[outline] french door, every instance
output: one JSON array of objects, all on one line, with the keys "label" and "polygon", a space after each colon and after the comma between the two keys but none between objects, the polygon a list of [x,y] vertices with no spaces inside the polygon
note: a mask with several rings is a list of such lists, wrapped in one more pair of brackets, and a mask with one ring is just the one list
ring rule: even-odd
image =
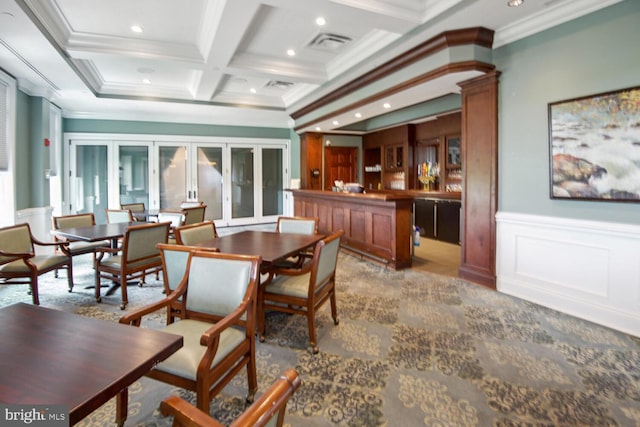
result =
[{"label": "french door", "polygon": [[284,189],[289,180],[288,165],[288,144],[285,140],[275,143],[270,140],[238,140],[231,142],[215,138],[206,138],[172,141],[170,137],[143,140],[107,139],[93,134],[91,139],[75,138],[71,135],[65,137],[69,149],[65,154],[69,180],[65,187],[66,211],[70,213],[93,212],[98,223],[106,223],[105,208],[117,208],[123,203],[144,202],[149,209],[177,209],[183,201],[203,201],[207,206],[205,219],[214,220],[218,226],[274,222],[278,216],[291,211],[291,204]]},{"label": "french door", "polygon": [[69,140],[68,166],[69,170],[68,190],[66,199],[68,203],[66,207],[69,213],[94,213],[96,223],[106,223],[105,208],[119,208],[122,203],[142,202],[149,208],[153,177],[149,167],[151,143],[142,141],[118,141],[100,140],[79,140]]},{"label": "french door", "polygon": [[207,206],[204,219],[215,220],[217,225],[239,225],[273,221],[287,209],[283,185],[288,181],[287,145],[249,142],[191,143],[157,142],[159,165],[159,205],[161,209],[178,206],[183,201],[203,201]]}]

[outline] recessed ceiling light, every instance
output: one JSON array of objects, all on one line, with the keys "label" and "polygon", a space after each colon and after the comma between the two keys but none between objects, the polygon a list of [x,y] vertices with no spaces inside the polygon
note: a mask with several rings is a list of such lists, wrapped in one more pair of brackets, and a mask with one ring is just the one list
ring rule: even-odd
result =
[{"label": "recessed ceiling light", "polygon": [[315,22],[319,26],[323,26],[327,23],[326,22],[325,18],[321,17],[318,17]]},{"label": "recessed ceiling light", "polygon": [[288,49],[287,51],[287,55],[291,56],[295,56],[296,54],[295,50],[291,49]]},{"label": "recessed ceiling light", "polygon": [[516,7],[522,5],[524,2],[524,0],[509,0],[507,3],[509,7]]},{"label": "recessed ceiling light", "polygon": [[355,117],[357,118],[361,118],[362,116],[362,114],[358,112],[359,113],[355,113]]},{"label": "recessed ceiling light", "polygon": [[388,103],[384,103],[383,106],[383,108],[388,109],[392,106]]},{"label": "recessed ceiling light", "polygon": [[321,128],[320,127],[316,127],[315,130],[317,131],[321,131]]},{"label": "recessed ceiling light", "polygon": [[258,92],[257,91],[255,88],[250,88],[250,92],[254,94]]},{"label": "recessed ceiling light", "polygon": [[132,31],[136,33],[142,33],[143,31],[142,27],[138,25],[132,25],[131,28]]},{"label": "recessed ceiling light", "polygon": [[336,126],[340,124],[339,123],[337,120],[335,120],[332,122],[334,126],[335,124]]}]

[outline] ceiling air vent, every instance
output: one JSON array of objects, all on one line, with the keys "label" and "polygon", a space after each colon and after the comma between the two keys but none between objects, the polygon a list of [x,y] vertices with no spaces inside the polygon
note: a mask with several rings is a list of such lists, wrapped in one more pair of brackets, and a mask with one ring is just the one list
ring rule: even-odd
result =
[{"label": "ceiling air vent", "polygon": [[335,34],[327,33],[319,33],[308,45],[309,47],[323,50],[328,51],[336,51],[351,41],[352,39],[348,37]]},{"label": "ceiling air vent", "polygon": [[271,80],[264,86],[267,88],[279,89],[284,90],[289,88],[294,85],[293,84],[292,82],[279,81],[275,80]]}]

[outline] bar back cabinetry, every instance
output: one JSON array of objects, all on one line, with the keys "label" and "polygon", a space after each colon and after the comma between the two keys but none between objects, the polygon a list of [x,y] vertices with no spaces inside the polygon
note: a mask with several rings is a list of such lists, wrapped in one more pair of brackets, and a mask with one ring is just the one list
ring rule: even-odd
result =
[{"label": "bar back cabinetry", "polygon": [[415,209],[415,223],[420,229],[421,236],[446,242],[456,244],[460,244],[460,215],[461,205],[460,201],[454,200],[415,199],[414,205]]}]

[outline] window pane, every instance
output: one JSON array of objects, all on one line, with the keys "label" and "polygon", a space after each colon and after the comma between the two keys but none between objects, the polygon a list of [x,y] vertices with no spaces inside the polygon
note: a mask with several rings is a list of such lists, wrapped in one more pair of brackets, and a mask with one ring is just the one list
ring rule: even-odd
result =
[{"label": "window pane", "polygon": [[263,216],[278,215],[282,215],[283,211],[283,179],[282,175],[283,167],[283,153],[282,149],[262,149],[262,174],[263,192],[262,196],[263,204]]},{"label": "window pane", "polygon": [[108,206],[107,157],[107,145],[78,145],[76,149],[76,175],[74,178],[76,182],[76,191],[72,198],[76,197],[72,203],[77,213],[94,213],[96,223],[102,224],[106,223],[106,219],[105,210]]},{"label": "window pane", "polygon": [[186,157],[186,147],[169,147],[161,146],[159,149],[160,179],[160,209],[179,207],[182,201],[187,200],[186,195],[187,182]]},{"label": "window pane", "polygon": [[232,201],[232,218],[245,218],[254,216],[254,181],[253,170],[254,148],[231,148],[231,179],[232,193],[231,197]]},{"label": "window pane", "polygon": [[222,148],[218,147],[198,147],[198,170],[197,174],[198,178],[198,192],[197,196],[198,200],[203,201],[207,206],[205,213],[205,220],[217,220],[222,219],[223,192],[222,163]]},{"label": "window pane", "polygon": [[119,158],[120,204],[139,203],[144,203],[146,207],[149,207],[149,184],[148,179],[149,175],[148,164],[148,147],[144,146],[121,146],[119,150]]}]

